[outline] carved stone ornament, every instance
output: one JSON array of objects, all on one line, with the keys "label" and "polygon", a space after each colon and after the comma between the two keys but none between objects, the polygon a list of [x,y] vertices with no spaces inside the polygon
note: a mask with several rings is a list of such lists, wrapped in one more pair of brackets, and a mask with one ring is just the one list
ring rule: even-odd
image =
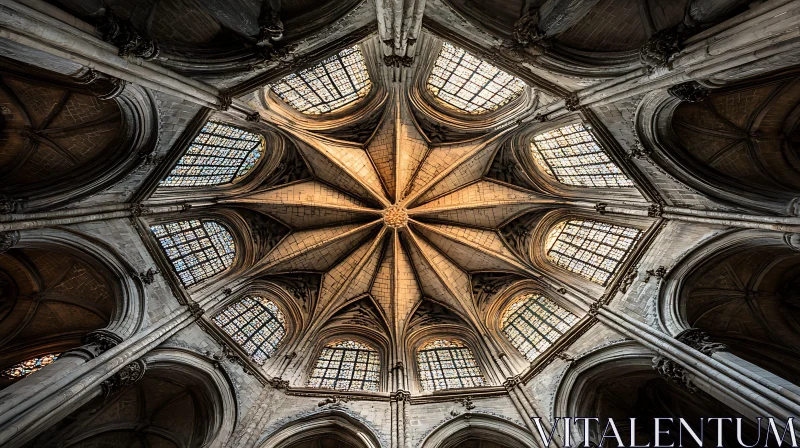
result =
[{"label": "carved stone ornament", "polygon": [[246,115],[245,120],[249,122],[259,122],[261,118],[260,112],[259,114],[258,110],[253,112]]},{"label": "carved stone ornament", "polygon": [[233,98],[228,94],[220,94],[219,99],[219,105],[217,106],[217,110],[223,111],[227,111],[231,106],[233,101]]},{"label": "carved stone ornament", "polygon": [[619,286],[619,290],[623,293],[627,293],[630,287],[638,276],[638,272],[639,271],[632,267],[622,279]]},{"label": "carved stone ornament", "polygon": [[665,266],[660,266],[654,270],[652,269],[646,271],[646,275],[643,283],[648,283],[650,278],[655,277],[659,282],[667,275],[667,270]]},{"label": "carved stone ornament", "polygon": [[515,376],[507,378],[502,384],[505,389],[509,391],[522,383],[521,377],[519,375],[515,375]]},{"label": "carved stone ornament", "polygon": [[285,390],[288,389],[289,385],[289,381],[288,380],[284,380],[279,377],[273,377],[268,380],[268,384],[270,384],[273,388],[281,390]]},{"label": "carved stone ornament", "polygon": [[200,318],[204,313],[204,309],[200,306],[200,304],[194,301],[192,301],[187,304],[190,314],[196,318]]},{"label": "carved stone ornament", "polygon": [[474,404],[472,400],[472,397],[468,396],[467,397],[461,398],[456,401],[459,403],[468,411],[475,409],[476,406]]},{"label": "carved stone ornament", "polygon": [[296,358],[297,357],[297,353],[295,352],[291,352],[291,353],[284,355],[284,359],[287,360],[292,360]]},{"label": "carved stone ornament", "polygon": [[392,401],[403,402],[410,402],[411,398],[411,393],[408,391],[402,390],[398,390],[391,395],[391,399]]},{"label": "carved stone ornament", "polygon": [[729,351],[729,347],[723,343],[713,342],[708,334],[699,329],[693,328],[682,331],[676,337],[677,340],[709,356],[710,356],[714,353],[722,351]]},{"label": "carved stone ornament", "polygon": [[155,279],[155,275],[159,274],[161,272],[152,268],[148,268],[148,270],[144,272],[137,273],[137,277],[144,285],[149,285],[153,283]]},{"label": "carved stone ornament", "polygon": [[9,214],[18,212],[22,207],[22,200],[14,199],[6,195],[0,194],[0,214]]},{"label": "carved stone ornament", "polygon": [[336,407],[348,402],[351,401],[352,397],[338,395],[336,396],[326,398],[318,403],[318,407],[329,406]]},{"label": "carved stone ornament", "polygon": [[567,289],[562,287],[556,290],[559,294],[563,294],[562,295],[567,293]]},{"label": "carved stone ornament", "polygon": [[671,63],[674,56],[681,51],[682,47],[681,43],[690,35],[690,31],[684,24],[680,24],[655,33],[639,50],[640,61],[645,67],[648,73],[652,73],[661,68],[671,69]]},{"label": "carved stone ornament", "polygon": [[597,203],[595,206],[595,210],[601,215],[606,213],[606,209],[608,205],[607,203]]},{"label": "carved stone ornament", "polygon": [[566,351],[563,350],[556,353],[555,357],[569,363],[574,362],[574,357],[568,354]]},{"label": "carved stone ornament", "polygon": [[591,316],[597,316],[597,315],[602,307],[603,308],[605,304],[604,304],[603,300],[599,300],[594,302],[589,306],[588,314]]},{"label": "carved stone ornament", "polygon": [[133,384],[137,381],[142,378],[146,370],[146,362],[143,360],[138,360],[126,365],[115,374],[101,383],[102,390],[105,397],[112,395]]},{"label": "carved stone ornament", "polygon": [[5,232],[0,232],[0,253],[4,253],[10,249],[18,243],[20,238],[20,235],[18,231],[7,231]]},{"label": "carved stone ornament", "polygon": [[383,61],[384,59],[384,64],[388,67],[394,67],[398,68],[403,67],[411,67],[413,64],[413,57],[404,55],[385,55]]},{"label": "carved stone ornament", "polygon": [[571,112],[576,111],[580,109],[580,101],[576,93],[572,93],[564,98],[565,106],[566,110]]},{"label": "carved stone ornament", "polygon": [[97,330],[86,334],[82,339],[83,346],[75,349],[90,352],[95,357],[114,347],[122,342],[122,338],[113,333],[102,330]]},{"label": "carved stone ornament", "polygon": [[101,16],[97,24],[96,29],[103,34],[103,40],[119,48],[119,56],[123,57],[131,55],[146,60],[156,59],[161,51],[157,43],[141,35],[133,26],[129,21],[120,19],[113,15],[110,9],[107,9],[105,14]]},{"label": "carved stone ornament", "polygon": [[678,84],[669,88],[668,92],[670,95],[683,101],[692,103],[704,101],[709,96],[710,90],[704,87],[695,81],[691,81],[679,84]]},{"label": "carved stone ornament", "polygon": [[691,393],[697,393],[698,389],[694,383],[692,382],[690,374],[679,364],[661,355],[660,355],[653,358],[653,367],[663,378],[676,385],[685,389]]},{"label": "carved stone ornament", "polygon": [[629,159],[634,158],[642,160],[647,160],[653,152],[647,148],[637,139],[631,147],[628,157]]},{"label": "carved stone ornament", "polygon": [[664,210],[664,204],[658,203],[652,203],[648,208],[648,216],[654,218],[660,218],[663,216]]},{"label": "carved stone ornament", "polygon": [[284,29],[284,25],[280,18],[280,10],[272,7],[268,1],[263,1],[262,6],[261,13],[258,21],[259,27],[258,45],[269,45],[271,41],[278,41],[283,37]]},{"label": "carved stone ornament", "polygon": [[514,24],[513,33],[514,41],[521,46],[526,47],[534,44],[544,39],[546,35],[539,27],[540,18],[538,9],[533,12],[526,10]]}]

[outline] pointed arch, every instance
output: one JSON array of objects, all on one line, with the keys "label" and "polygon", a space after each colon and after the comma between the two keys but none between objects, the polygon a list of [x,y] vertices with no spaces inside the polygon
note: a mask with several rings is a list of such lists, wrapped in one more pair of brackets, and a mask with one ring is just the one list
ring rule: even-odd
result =
[{"label": "pointed arch", "polygon": [[381,379],[381,358],[378,350],[366,342],[353,339],[342,339],[329,342],[323,346],[309,375],[308,387],[331,389],[346,391],[363,391],[376,392],[380,389]]},{"label": "pointed arch", "polygon": [[420,384],[423,390],[428,392],[442,390],[476,387],[484,386],[485,382],[483,374],[472,351],[462,340],[454,338],[435,338],[422,345],[417,351],[417,364]]},{"label": "pointed arch", "polygon": [[226,270],[232,265],[236,252],[236,245],[230,230],[218,221],[193,219],[153,225],[150,228],[182,283],[187,287],[203,281]]}]

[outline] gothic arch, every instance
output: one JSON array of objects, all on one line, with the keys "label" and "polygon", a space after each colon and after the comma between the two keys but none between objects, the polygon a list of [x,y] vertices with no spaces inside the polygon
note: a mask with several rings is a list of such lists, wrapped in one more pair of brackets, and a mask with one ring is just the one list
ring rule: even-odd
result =
[{"label": "gothic arch", "polygon": [[157,444],[161,446],[186,447],[221,447],[231,435],[237,420],[237,403],[232,383],[225,373],[197,354],[183,349],[159,348],[150,352],[141,359],[145,366],[144,374],[135,382],[120,389],[109,389],[103,392],[97,391],[91,399],[31,442],[30,446],[43,447],[58,446],[75,447],[103,445],[124,446],[128,443]]},{"label": "gothic arch", "polygon": [[[655,417],[685,418],[687,422],[699,422],[700,418],[719,417],[735,417],[740,415],[725,404],[704,393],[693,393],[662,378],[652,367],[654,353],[633,341],[623,341],[599,348],[583,355],[569,365],[557,388],[552,411],[554,416],[588,416],[597,417],[604,423],[609,417],[614,419],[623,441],[628,442],[630,435],[629,417],[635,415],[640,422],[637,426],[637,435],[653,434],[652,421]],[[600,424],[592,428],[590,438],[595,443],[600,443],[604,425]],[[572,425],[571,441],[583,441],[582,429]],[[647,443],[645,439],[637,439],[637,444]],[[607,443],[616,446],[612,438]]]},{"label": "gothic arch", "polygon": [[127,86],[90,70],[81,78],[66,76],[4,59],[5,68],[0,76],[0,101],[8,111],[0,125],[0,141],[4,149],[0,156],[0,178],[5,184],[3,191],[12,201],[11,212],[57,206],[98,193],[114,185],[139,167],[155,148],[158,123],[155,101],[148,91],[138,86]]},{"label": "gothic arch", "polygon": [[227,268],[209,277],[205,278],[186,287],[188,292],[192,293],[202,289],[208,290],[210,284],[213,288],[219,288],[231,280],[233,276],[244,271],[269,252],[288,231],[286,227],[274,220],[260,213],[240,208],[227,208],[208,211],[201,208],[178,214],[169,214],[150,217],[144,219],[148,230],[146,240],[156,255],[156,260],[161,267],[161,271],[173,277],[176,284],[182,284],[155,235],[149,230],[150,226],[169,223],[194,220],[203,221],[214,221],[222,225],[233,237],[235,248],[235,254],[231,263]]},{"label": "gothic arch", "polygon": [[424,438],[419,444],[419,448],[454,448],[471,446],[466,443],[475,440],[491,441],[495,445],[486,445],[492,448],[523,448],[539,446],[539,442],[532,436],[528,430],[514,423],[493,415],[478,413],[466,413],[450,420],[435,429]]},{"label": "gothic arch", "polygon": [[[378,63],[381,45],[376,36],[354,45],[361,51],[370,81],[370,90],[364,97],[331,112],[315,115],[304,114],[296,110],[271,90],[269,85],[257,90],[254,94],[260,112],[283,127],[318,132],[331,138],[364,144],[372,137],[387,110],[388,100],[393,93],[384,73],[384,68]],[[310,66],[323,62],[327,58],[322,58]]]},{"label": "gothic arch", "polygon": [[[190,198],[218,198],[223,200],[228,197],[247,193],[265,184],[269,185],[271,179],[285,161],[286,157],[291,157],[291,144],[285,137],[274,130],[260,124],[246,121],[225,113],[215,113],[210,116],[207,122],[214,122],[237,128],[260,136],[264,138],[264,144],[263,153],[249,171],[240,177],[236,177],[230,182],[217,185],[193,186],[173,186],[159,185],[147,201],[152,203],[181,201]],[[166,179],[189,149],[200,132],[199,132],[179,151],[180,155],[168,161],[169,165],[160,181]]]},{"label": "gothic arch", "polygon": [[[492,111],[479,114],[470,114],[459,110],[453,107],[447,107],[431,94],[427,87],[427,82],[436,61],[439,56],[444,41],[429,34],[424,34],[421,39],[421,44],[418,50],[418,60],[414,82],[409,90],[409,103],[414,111],[418,111],[421,116],[428,117],[431,122],[438,124],[444,124],[448,131],[458,134],[473,135],[497,130],[514,125],[511,120],[523,118],[538,106],[538,97],[534,88],[527,84],[520,95],[507,103]],[[480,59],[482,55],[472,54]]]},{"label": "gothic arch", "polygon": [[359,325],[345,324],[341,324],[327,326],[315,334],[313,341],[308,347],[308,352],[311,356],[306,357],[302,375],[299,379],[299,386],[305,387],[311,378],[311,374],[325,347],[330,344],[339,341],[354,341],[368,346],[377,351],[380,362],[379,380],[377,388],[379,392],[387,390],[389,382],[390,340],[382,331],[369,328]]},{"label": "gothic arch", "polygon": [[546,288],[534,280],[523,280],[513,284],[495,296],[483,312],[486,320],[486,326],[492,336],[504,349],[505,353],[509,355],[518,368],[523,369],[530,367],[532,361],[528,361],[510,341],[503,331],[501,322],[507,309],[524,296],[530,294],[541,295],[552,301],[557,305],[569,311],[579,318],[559,339],[537,357],[536,361],[540,361],[554,355],[572,342],[579,335],[584,332],[590,321],[586,312],[572,302],[557,294],[551,289]]},{"label": "gothic arch", "polygon": [[[549,233],[559,223],[571,220],[588,220],[634,228],[644,233],[653,223],[652,218],[612,215],[595,214],[582,210],[565,207],[557,209],[532,213],[524,215],[505,227],[508,242],[526,259],[538,270],[548,277],[556,279],[563,284],[580,284],[582,289],[598,296],[603,293],[606,287],[591,281],[577,274],[557,266],[548,259],[545,244],[533,244],[533,242],[545,242]],[[607,281],[606,285],[612,284],[615,278],[621,275],[626,262],[635,251],[642,240],[641,236]]]},{"label": "gothic arch", "polygon": [[800,102],[800,82],[797,70],[760,76],[705,92],[699,101],[691,103],[683,102],[663,91],[650,93],[643,100],[636,117],[636,128],[643,142],[653,153],[654,160],[687,185],[727,203],[761,211],[790,215],[796,215],[799,184],[796,180],[800,171],[800,152],[797,147],[798,117]]},{"label": "gothic arch", "polygon": [[383,448],[388,447],[386,441],[363,418],[343,407],[331,406],[320,410],[300,415],[274,429],[269,429],[263,434],[255,445],[259,448],[299,448],[300,443],[310,440],[318,439],[324,436],[333,437],[356,448]]},{"label": "gothic arch", "polygon": [[798,356],[796,349],[800,336],[800,310],[796,302],[797,280],[800,276],[800,253],[788,243],[782,234],[764,231],[748,230],[723,233],[690,253],[668,274],[659,296],[659,318],[663,327],[675,336],[691,328],[698,328],[706,332],[714,341],[726,344],[732,353],[795,384],[800,383],[800,371],[790,361]]},{"label": "gothic arch", "polygon": [[[590,121],[584,112],[575,112],[541,124],[532,124],[520,130],[508,143],[507,153],[501,156],[518,162],[523,170],[517,174],[528,187],[547,194],[561,197],[570,198],[602,201],[608,197],[635,202],[647,202],[635,184],[635,179],[627,162],[616,150],[618,143],[609,137],[607,130],[594,128],[603,125],[599,123],[595,124]],[[544,132],[575,123],[582,124],[594,138],[597,144],[608,157],[634,185],[619,188],[603,187],[584,187],[565,184],[546,174],[535,160],[532,153],[531,142],[534,137]]]},{"label": "gothic arch", "polygon": [[100,330],[121,341],[131,336],[142,324],[146,291],[140,280],[133,275],[135,271],[112,249],[100,242],[71,231],[48,229],[24,231],[14,248],[0,255],[4,267],[0,272],[0,279],[4,284],[0,293],[6,299],[0,313],[0,324],[4,328],[2,340],[3,352],[0,362],[3,368],[26,359],[48,353],[58,353],[82,345],[84,336],[91,331]]}]

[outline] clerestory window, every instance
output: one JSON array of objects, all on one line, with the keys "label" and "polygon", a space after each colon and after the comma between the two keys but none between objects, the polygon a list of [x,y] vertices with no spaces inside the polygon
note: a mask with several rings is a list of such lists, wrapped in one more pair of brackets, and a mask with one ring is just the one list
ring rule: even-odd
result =
[{"label": "clerestory window", "polygon": [[435,339],[422,346],[417,355],[420,382],[423,390],[430,391],[484,386],[484,379],[472,352],[462,341],[455,339]]},{"label": "clerestory window", "polygon": [[215,324],[228,334],[251,358],[255,363],[262,364],[273,355],[286,334],[285,319],[283,314],[274,302],[263,297],[257,296],[248,296],[230,305],[214,317]]},{"label": "clerestory window", "polygon": [[223,271],[230,267],[235,256],[236,249],[232,235],[224,226],[215,221],[188,220],[150,226],[151,230],[159,242],[166,255],[185,287],[198,283]]},{"label": "clerestory window", "polygon": [[311,373],[308,386],[312,387],[333,389],[347,391],[359,390],[368,391],[378,391],[380,380],[380,359],[378,351],[366,343],[350,340],[342,340],[327,344],[322,350],[315,366]]},{"label": "clerestory window", "polygon": [[556,304],[552,300],[537,294],[526,294],[510,306],[503,316],[501,323],[502,329],[509,340],[529,361],[533,361],[577,322],[578,318],[572,313]]}]

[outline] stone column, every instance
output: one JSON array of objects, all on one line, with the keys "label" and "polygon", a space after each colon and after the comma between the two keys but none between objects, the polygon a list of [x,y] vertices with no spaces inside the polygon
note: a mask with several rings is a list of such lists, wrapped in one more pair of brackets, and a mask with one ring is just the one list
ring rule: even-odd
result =
[{"label": "stone column", "polygon": [[777,381],[775,376],[731,354],[724,352],[721,345],[711,342],[695,330],[679,335],[682,341],[640,322],[635,318],[606,307],[601,300],[590,305],[589,313],[608,326],[653,350],[658,354],[654,361],[654,368],[669,380],[690,390],[701,390],[719,399],[745,416],[772,416],[785,421],[789,418],[796,418],[800,409],[800,394],[797,387],[782,380]]},{"label": "stone column", "polygon": [[[127,366],[163,342],[177,332],[194,322],[204,312],[197,303],[192,303],[189,307],[175,311],[158,322],[129,339],[112,346],[112,337],[104,333],[102,338],[92,338],[88,344],[70,353],[61,365],[48,372],[49,366],[31,377],[14,384],[5,390],[0,401],[0,446],[16,447],[24,444],[58,419],[73,411],[104,389],[112,389],[120,383],[111,377],[122,371],[131,370]],[[87,357],[97,351],[98,346],[106,349],[87,361]]]}]

